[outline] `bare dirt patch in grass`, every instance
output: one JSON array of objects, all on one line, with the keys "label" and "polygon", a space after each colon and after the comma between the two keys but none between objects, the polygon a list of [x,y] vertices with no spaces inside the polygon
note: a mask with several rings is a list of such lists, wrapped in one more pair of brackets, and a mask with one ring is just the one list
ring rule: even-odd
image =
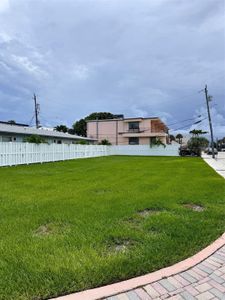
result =
[{"label": "bare dirt patch in grass", "polygon": [[152,225],[147,228],[146,229],[147,234],[154,236],[161,234],[162,234],[162,232],[160,228],[156,225]]},{"label": "bare dirt patch in grass", "polygon": [[122,221],[122,224],[131,228],[135,230],[143,231],[143,226],[144,222],[148,220],[149,217],[160,214],[161,213],[167,211],[163,209],[149,208],[145,208],[147,209],[137,211],[133,216],[126,218]]},{"label": "bare dirt patch in grass", "polygon": [[201,212],[205,210],[205,208],[204,207],[200,205],[190,204],[184,204],[183,206],[186,208],[190,209],[197,212]]},{"label": "bare dirt patch in grass", "polygon": [[126,218],[120,222],[122,223],[120,224],[124,224],[123,225],[131,227],[135,229],[136,227],[136,229],[139,228],[141,221],[142,221],[140,217],[139,218],[135,217],[128,217],[130,218]]},{"label": "bare dirt patch in grass", "polygon": [[110,248],[110,252],[113,253],[124,253],[128,251],[132,246],[134,246],[135,243],[136,242],[128,238],[126,239],[120,238],[116,238],[111,241]]},{"label": "bare dirt patch in grass", "polygon": [[42,237],[56,234],[61,234],[68,230],[68,224],[60,223],[56,223],[50,222],[52,223],[47,223],[40,226],[34,231],[34,235]]},{"label": "bare dirt patch in grass", "polygon": [[103,195],[111,192],[111,190],[109,189],[96,189],[92,190],[92,192],[98,195]]},{"label": "bare dirt patch in grass", "polygon": [[148,217],[148,216],[157,214],[163,211],[159,209],[150,208],[146,208],[146,209],[140,211],[139,210],[137,214],[142,217]]}]

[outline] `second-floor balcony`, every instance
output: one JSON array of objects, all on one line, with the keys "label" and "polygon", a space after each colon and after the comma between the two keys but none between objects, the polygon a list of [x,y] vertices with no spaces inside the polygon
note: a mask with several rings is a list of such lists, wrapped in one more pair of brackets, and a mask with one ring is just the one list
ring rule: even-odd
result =
[{"label": "second-floor balcony", "polygon": [[155,129],[151,130],[152,129],[148,127],[148,128],[141,127],[139,128],[130,128],[123,131],[121,131],[118,133],[124,137],[142,137],[163,136],[167,136],[167,132],[163,131],[165,130],[160,129],[156,131]]},{"label": "second-floor balcony", "polygon": [[144,129],[138,128],[130,128],[126,131],[129,133],[139,133],[144,131]]}]

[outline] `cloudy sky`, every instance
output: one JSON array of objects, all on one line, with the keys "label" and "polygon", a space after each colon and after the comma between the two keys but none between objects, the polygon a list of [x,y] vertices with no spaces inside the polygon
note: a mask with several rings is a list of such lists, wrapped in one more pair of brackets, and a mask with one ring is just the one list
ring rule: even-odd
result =
[{"label": "cloudy sky", "polygon": [[[34,92],[38,95],[38,100],[41,106],[40,120],[43,125],[52,126],[63,123],[68,125],[94,111],[108,111],[129,117],[136,116],[159,116],[170,125],[170,129],[186,130],[201,114],[200,120],[206,117],[204,92],[199,92],[208,84],[209,94],[213,96],[212,113],[216,137],[225,136],[225,0],[22,0],[0,0],[0,120],[14,120],[27,123],[31,121],[33,114],[33,103],[32,96]],[[207,130],[207,119],[194,127]],[[179,122],[187,119],[194,119],[186,122]]]}]

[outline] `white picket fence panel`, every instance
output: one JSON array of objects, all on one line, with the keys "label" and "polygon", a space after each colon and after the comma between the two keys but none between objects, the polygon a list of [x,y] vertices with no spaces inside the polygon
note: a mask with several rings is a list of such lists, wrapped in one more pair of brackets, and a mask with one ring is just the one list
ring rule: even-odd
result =
[{"label": "white picket fence panel", "polygon": [[9,142],[0,142],[0,166],[10,166],[24,164],[41,163],[46,162],[50,162],[74,159],[81,158],[96,157],[114,155],[129,155],[152,156],[179,156],[179,145],[168,145],[164,148],[163,146],[159,146],[151,147],[148,145],[121,145],[115,146],[95,145],[53,144],[41,144],[21,143],[17,142],[13,143]]},{"label": "white picket fence panel", "polygon": [[71,145],[63,144],[43,144],[21,143],[17,142],[13,143],[7,142],[2,142],[0,145],[0,166],[10,166],[23,164],[27,164],[38,163],[59,161],[80,158],[96,157],[109,155],[109,146],[101,145],[79,145],[69,144]]},{"label": "white picket fence panel", "polygon": [[144,156],[179,156],[179,149],[180,145],[166,145],[166,147],[162,146],[154,146],[150,147],[150,145],[125,145],[111,146],[110,149],[110,154],[113,155],[133,155]]}]

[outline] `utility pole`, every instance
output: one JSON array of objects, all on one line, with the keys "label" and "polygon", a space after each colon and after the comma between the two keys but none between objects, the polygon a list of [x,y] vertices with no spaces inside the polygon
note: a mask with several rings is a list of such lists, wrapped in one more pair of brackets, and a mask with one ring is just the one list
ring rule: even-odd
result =
[{"label": "utility pole", "polygon": [[207,108],[208,116],[210,130],[211,138],[212,155],[212,158],[215,158],[214,144],[213,131],[211,118],[209,105],[209,101],[211,101],[211,96],[208,95],[208,92],[207,85],[205,85],[205,95]]},{"label": "utility pole", "polygon": [[40,106],[37,102],[37,98],[34,92],[33,100],[34,98],[35,110],[35,118],[36,128],[38,129],[40,126],[40,122],[38,117],[40,110]]}]

